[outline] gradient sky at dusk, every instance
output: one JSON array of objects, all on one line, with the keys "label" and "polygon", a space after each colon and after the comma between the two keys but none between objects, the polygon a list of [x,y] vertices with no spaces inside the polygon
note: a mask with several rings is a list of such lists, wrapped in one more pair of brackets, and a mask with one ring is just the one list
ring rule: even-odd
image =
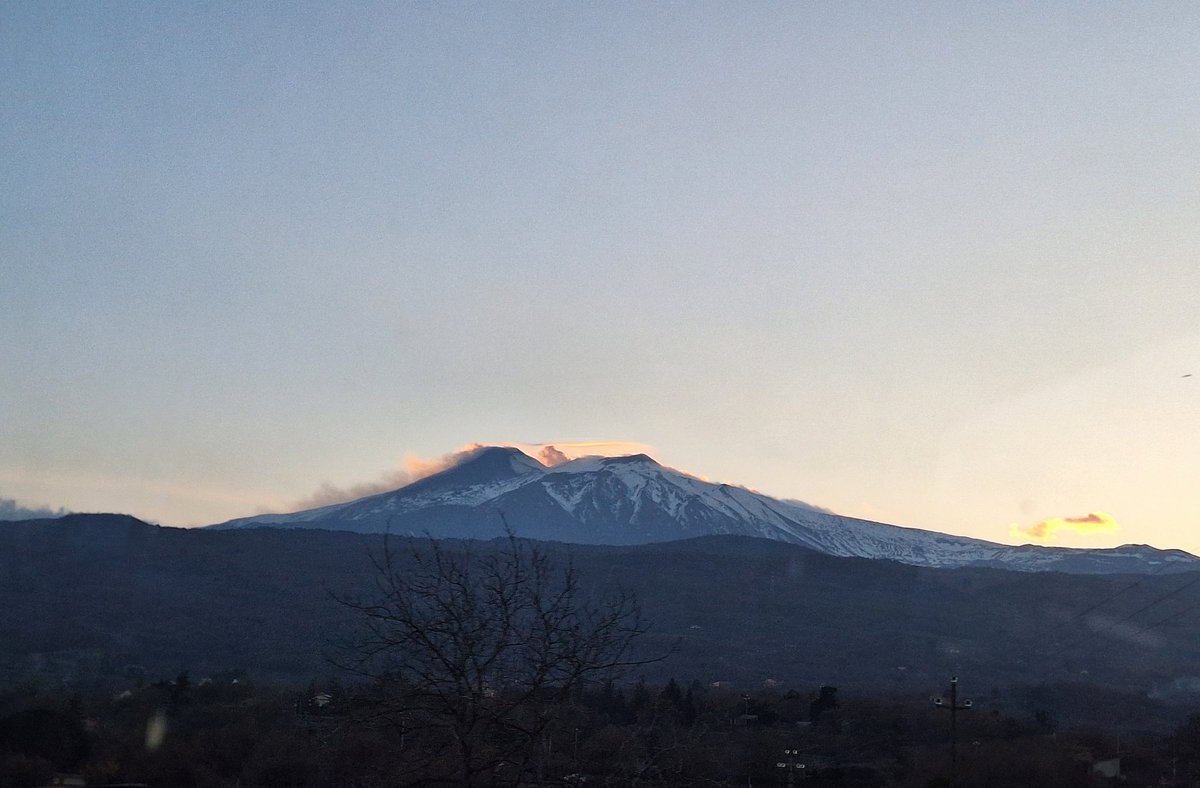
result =
[{"label": "gradient sky at dusk", "polygon": [[639,441],[668,465],[856,516],[1009,542],[1013,525],[1106,512],[1120,529],[1087,537],[1059,533],[1057,543],[1101,546],[1133,541],[1200,551],[1200,57],[1200,7],[1193,3],[1087,4],[700,3],[164,4],[38,2],[0,5],[0,495],[25,505],[128,512],[163,524],[202,524],[304,501],[322,487],[374,483],[411,457],[432,458],[471,442]]}]

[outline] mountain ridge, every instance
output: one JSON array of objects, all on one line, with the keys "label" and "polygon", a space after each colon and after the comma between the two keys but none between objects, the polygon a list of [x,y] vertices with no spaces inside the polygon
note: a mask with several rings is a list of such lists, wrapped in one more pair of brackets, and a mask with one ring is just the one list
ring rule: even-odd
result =
[{"label": "mountain ridge", "polygon": [[[539,543],[538,550],[577,569],[587,595],[619,587],[637,597],[652,628],[646,650],[658,654],[679,644],[668,663],[647,667],[647,680],[665,682],[671,675],[757,686],[771,678],[797,686],[859,686],[921,693],[940,686],[947,675],[969,675],[979,686],[1004,687],[1030,682],[1079,681],[1181,698],[1194,710],[1200,646],[1196,616],[1200,574],[1143,577],[1021,572],[975,567],[935,569],[877,560],[831,556],[781,541],[733,535],[714,535],[670,542],[622,546]],[[368,599],[378,592],[378,555],[389,549],[403,571],[439,550],[448,555],[497,556],[506,542],[426,539],[314,529],[253,528],[219,531],[162,527],[118,517],[84,515],[82,519],[29,521],[0,529],[0,679],[12,686],[31,677],[59,684],[105,679],[118,685],[190,671],[193,677],[246,668],[253,679],[304,682],[329,670],[328,649],[350,638],[361,622],[339,599]]]},{"label": "mountain ridge", "polygon": [[481,447],[453,466],[398,489],[339,504],[287,514],[256,515],[209,526],[218,529],[261,527],[292,528],[296,527],[455,538],[490,539],[511,531],[521,537],[581,544],[644,544],[714,534],[755,536],[800,545],[828,555],[892,560],[917,566],[944,567],[980,566],[1032,571],[1159,574],[1200,569],[1200,559],[1184,551],[1133,545],[1099,549],[1005,545],[984,540],[846,517],[800,503],[778,499],[736,485],[710,482],[660,464],[644,453],[619,457],[582,457],[549,467],[513,447]]}]

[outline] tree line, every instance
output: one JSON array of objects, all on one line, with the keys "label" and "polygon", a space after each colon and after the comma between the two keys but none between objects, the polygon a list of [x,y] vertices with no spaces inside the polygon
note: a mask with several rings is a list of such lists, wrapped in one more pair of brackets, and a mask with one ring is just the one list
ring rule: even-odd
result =
[{"label": "tree line", "polygon": [[[376,687],[326,678],[303,688],[272,688],[226,677],[197,681],[183,675],[115,693],[66,693],[28,686],[0,692],[0,786],[47,786],[57,773],[81,775],[88,785],[140,784],[154,787],[283,786],[455,786],[465,784],[456,755],[437,732],[376,714]],[[468,777],[471,786],[783,786],[797,774],[779,764],[803,762],[803,785],[929,787],[948,785],[948,719],[924,699],[847,694],[832,687],[736,689],[675,680],[656,685],[637,680],[623,684],[600,682],[572,695],[544,700],[555,712],[519,761],[506,752],[512,741],[475,741],[480,764]],[[1108,786],[1120,783],[1092,770],[1095,763],[1120,757],[1126,784],[1200,785],[1200,714],[1164,736],[1119,737],[1100,731],[1060,730],[1036,713],[1013,717],[978,706],[960,718],[958,786]]]},{"label": "tree line", "polygon": [[[0,787],[44,785],[63,772],[81,775],[89,785],[208,786],[597,786],[784,785],[801,777],[810,786],[938,786],[947,782],[947,721],[926,699],[846,696],[833,686],[767,687],[751,691],[691,680],[649,685],[638,672],[670,654],[645,648],[652,624],[644,619],[636,598],[620,589],[586,584],[567,555],[509,536],[499,548],[477,553],[469,543],[425,543],[394,552],[389,541],[372,557],[374,588],[338,600],[358,625],[356,634],[330,647],[330,659],[340,673],[299,691],[250,684],[241,676],[217,676],[195,681],[186,673],[109,695],[64,695],[28,687],[0,696]],[[1107,785],[1111,779],[1094,765],[1124,755],[1127,776],[1139,770],[1155,783],[1200,777],[1200,749],[1192,745],[1200,718],[1167,738],[1120,742],[1100,732],[1059,732],[1046,709],[1023,718],[981,706],[958,721],[958,785]]]}]

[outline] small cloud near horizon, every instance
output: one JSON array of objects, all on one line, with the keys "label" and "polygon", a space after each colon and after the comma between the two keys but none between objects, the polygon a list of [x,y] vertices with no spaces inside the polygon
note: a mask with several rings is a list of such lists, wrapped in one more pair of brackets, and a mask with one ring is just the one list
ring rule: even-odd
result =
[{"label": "small cloud near horizon", "polygon": [[1111,516],[1102,512],[1092,512],[1080,517],[1051,518],[1023,528],[1016,523],[1010,524],[1010,535],[1016,538],[1027,537],[1037,542],[1048,543],[1054,540],[1059,533],[1068,532],[1083,535],[1114,533],[1119,530],[1119,526]]}]

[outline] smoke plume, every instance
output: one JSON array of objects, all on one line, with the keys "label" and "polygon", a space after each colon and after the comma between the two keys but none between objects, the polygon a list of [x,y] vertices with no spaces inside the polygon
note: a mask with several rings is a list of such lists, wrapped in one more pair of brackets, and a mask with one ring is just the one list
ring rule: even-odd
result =
[{"label": "smoke plume", "polygon": [[343,487],[327,482],[322,483],[314,493],[289,505],[286,511],[299,511],[338,504],[377,494],[392,491],[456,465],[481,448],[481,444],[474,443],[436,458],[422,458],[410,453],[405,455],[399,467],[383,472],[376,480]]}]

